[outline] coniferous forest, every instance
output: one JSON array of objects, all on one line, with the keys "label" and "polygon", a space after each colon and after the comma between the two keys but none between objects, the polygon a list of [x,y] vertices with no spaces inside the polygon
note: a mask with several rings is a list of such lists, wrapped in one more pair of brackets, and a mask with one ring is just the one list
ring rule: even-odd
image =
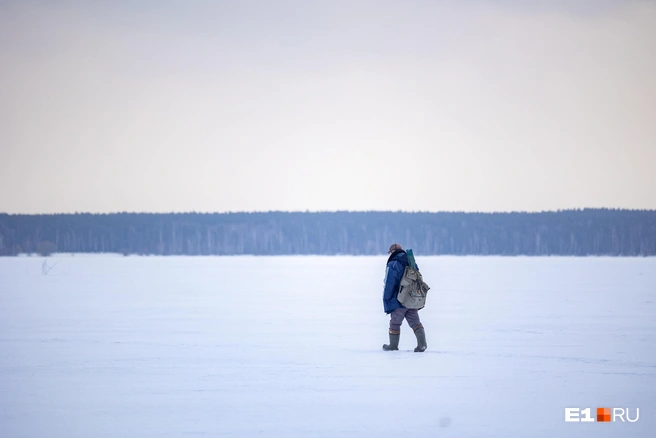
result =
[{"label": "coniferous forest", "polygon": [[200,213],[151,214],[145,213],[20,215],[0,214],[0,255],[8,256],[29,253],[46,255],[57,252],[74,253],[114,253],[148,255],[306,255],[367,255],[384,254],[391,243],[397,242],[421,255],[571,255],[656,256],[656,210],[640,210],[582,209],[534,213],[465,213],[453,212],[431,213],[383,212],[279,212],[204,214]]}]

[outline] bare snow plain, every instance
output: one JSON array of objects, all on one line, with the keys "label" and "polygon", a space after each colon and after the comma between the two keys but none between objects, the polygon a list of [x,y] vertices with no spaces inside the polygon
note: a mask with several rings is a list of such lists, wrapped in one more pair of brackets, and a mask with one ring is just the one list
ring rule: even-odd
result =
[{"label": "bare snow plain", "polygon": [[[141,257],[74,255],[0,258],[0,438],[153,437],[587,437],[656,437],[656,258],[416,257],[430,289],[427,307],[419,312],[427,332],[428,351],[414,354],[415,338],[407,324],[402,327],[400,351],[386,353],[380,348],[387,340],[388,318],[382,310],[382,287],[386,257]],[[638,422],[565,423],[565,407],[621,407],[640,412]]]}]

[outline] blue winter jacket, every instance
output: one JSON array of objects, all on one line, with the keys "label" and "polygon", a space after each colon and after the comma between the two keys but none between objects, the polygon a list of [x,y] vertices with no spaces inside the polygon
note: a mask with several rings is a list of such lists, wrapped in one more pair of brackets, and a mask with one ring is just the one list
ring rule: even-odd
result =
[{"label": "blue winter jacket", "polygon": [[409,265],[406,252],[402,250],[398,250],[389,257],[387,264],[384,285],[383,299],[384,307],[384,311],[389,314],[395,309],[404,307],[398,300],[397,298],[400,286],[400,282],[405,270],[405,267]]}]

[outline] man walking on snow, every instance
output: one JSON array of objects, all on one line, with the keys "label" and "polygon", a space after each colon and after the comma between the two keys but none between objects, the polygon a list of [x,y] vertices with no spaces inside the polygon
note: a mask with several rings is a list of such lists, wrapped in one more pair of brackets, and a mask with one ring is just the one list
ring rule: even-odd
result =
[{"label": "man walking on snow", "polygon": [[390,254],[387,262],[383,297],[384,309],[387,314],[390,314],[390,321],[389,332],[390,344],[383,344],[383,350],[387,351],[398,350],[401,324],[405,318],[410,326],[413,330],[417,339],[417,347],[413,350],[416,352],[424,352],[427,347],[424,327],[421,323],[417,309],[407,309],[399,302],[397,298],[400,287],[400,283],[404,273],[405,267],[409,265],[407,254],[403,249],[400,244],[395,243],[390,246],[388,254]]}]

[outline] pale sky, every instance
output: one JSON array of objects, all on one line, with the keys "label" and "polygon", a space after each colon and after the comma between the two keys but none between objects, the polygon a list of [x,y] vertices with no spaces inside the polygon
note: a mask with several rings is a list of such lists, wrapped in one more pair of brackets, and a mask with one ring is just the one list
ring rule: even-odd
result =
[{"label": "pale sky", "polygon": [[592,207],[656,209],[656,1],[512,1],[369,0],[99,1],[0,1],[0,213],[294,211],[375,210],[432,211],[534,211]]}]

